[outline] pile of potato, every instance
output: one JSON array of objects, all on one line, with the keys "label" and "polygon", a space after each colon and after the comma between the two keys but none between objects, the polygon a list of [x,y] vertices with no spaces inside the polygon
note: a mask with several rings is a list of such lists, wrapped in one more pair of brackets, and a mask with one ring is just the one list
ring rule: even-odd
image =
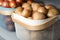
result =
[{"label": "pile of potato", "polygon": [[57,16],[59,12],[58,11],[56,7],[54,5],[50,4],[45,5],[44,3],[38,3],[34,2],[30,3],[26,2],[27,3],[23,3],[22,6],[16,8],[15,13],[29,19],[36,20],[41,20],[52,17]]}]

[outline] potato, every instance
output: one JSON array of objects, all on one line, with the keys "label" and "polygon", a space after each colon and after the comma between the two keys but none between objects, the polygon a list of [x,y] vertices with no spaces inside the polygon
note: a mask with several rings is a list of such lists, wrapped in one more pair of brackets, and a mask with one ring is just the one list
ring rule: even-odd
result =
[{"label": "potato", "polygon": [[38,3],[32,3],[31,6],[33,10],[33,11],[37,11],[40,6]]},{"label": "potato", "polygon": [[44,6],[46,7],[44,8],[49,9],[56,8],[54,5],[50,4]]},{"label": "potato", "polygon": [[31,4],[33,0],[27,0],[27,3]]},{"label": "potato", "polygon": [[22,7],[25,9],[32,10],[32,9],[29,3],[23,3]]},{"label": "potato", "polygon": [[32,20],[32,17],[28,17],[28,19]]},{"label": "potato", "polygon": [[53,8],[54,9],[49,9],[47,16],[50,17],[51,17],[55,16],[59,13],[57,9]]},{"label": "potato", "polygon": [[31,11],[26,9],[24,9],[22,13],[22,16],[26,17],[26,18],[30,16],[31,15]]},{"label": "potato", "polygon": [[19,14],[20,15],[22,13],[23,9],[22,7],[18,7],[15,9],[15,13]]},{"label": "potato", "polygon": [[38,12],[42,13],[46,15],[47,13],[47,11],[45,7],[39,7],[38,10]]},{"label": "potato", "polygon": [[33,18],[33,20],[41,20],[46,18],[44,14],[38,12],[34,12],[32,16]]}]

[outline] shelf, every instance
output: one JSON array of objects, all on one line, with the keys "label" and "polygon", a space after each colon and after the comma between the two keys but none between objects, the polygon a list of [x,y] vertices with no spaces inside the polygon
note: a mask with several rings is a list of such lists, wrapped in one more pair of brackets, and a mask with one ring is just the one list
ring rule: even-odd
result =
[{"label": "shelf", "polygon": [[17,36],[16,38],[16,33],[15,32],[11,32],[6,30],[1,27],[0,28],[0,36],[6,40],[18,40]]}]

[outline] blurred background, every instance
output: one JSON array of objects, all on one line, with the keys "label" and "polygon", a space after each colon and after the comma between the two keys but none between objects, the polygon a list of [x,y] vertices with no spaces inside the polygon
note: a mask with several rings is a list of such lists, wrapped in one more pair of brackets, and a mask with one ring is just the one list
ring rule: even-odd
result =
[{"label": "blurred background", "polygon": [[[7,27],[6,28],[5,21],[4,21],[5,19],[4,18],[6,17],[0,14],[0,40],[19,40],[17,39],[15,32],[11,32],[6,30],[7,29]],[[57,8],[60,9],[60,0],[33,0],[39,2],[39,1],[44,1],[46,4],[53,4],[53,5],[56,5]],[[59,24],[60,24],[60,21],[58,21],[56,25],[57,27],[56,28],[55,30],[58,30],[58,31],[56,31],[56,39],[55,40],[59,40],[60,37],[60,30],[59,29],[60,29],[60,27],[59,27],[60,25]],[[60,17],[59,18],[60,18]],[[57,26],[58,25],[58,26]],[[58,33],[58,34],[57,34]]]}]

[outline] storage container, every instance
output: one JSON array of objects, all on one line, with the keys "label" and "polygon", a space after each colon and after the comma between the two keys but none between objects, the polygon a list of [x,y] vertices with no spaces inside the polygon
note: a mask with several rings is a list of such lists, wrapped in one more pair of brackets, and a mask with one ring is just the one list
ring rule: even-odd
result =
[{"label": "storage container", "polygon": [[[5,27],[2,27],[11,31],[15,31],[15,29],[14,24],[11,18],[11,14],[13,13],[14,9],[15,8],[8,8],[0,7],[0,9],[1,19],[0,20],[3,20],[3,24],[5,24]],[[2,23],[2,22],[1,21],[1,23]]]},{"label": "storage container", "polygon": [[16,32],[17,37],[21,40],[54,40],[54,25],[53,25],[56,21],[57,16],[56,18],[56,16],[54,17],[42,20],[30,20],[24,17],[14,13],[12,15],[12,20],[13,20],[15,24]]}]

